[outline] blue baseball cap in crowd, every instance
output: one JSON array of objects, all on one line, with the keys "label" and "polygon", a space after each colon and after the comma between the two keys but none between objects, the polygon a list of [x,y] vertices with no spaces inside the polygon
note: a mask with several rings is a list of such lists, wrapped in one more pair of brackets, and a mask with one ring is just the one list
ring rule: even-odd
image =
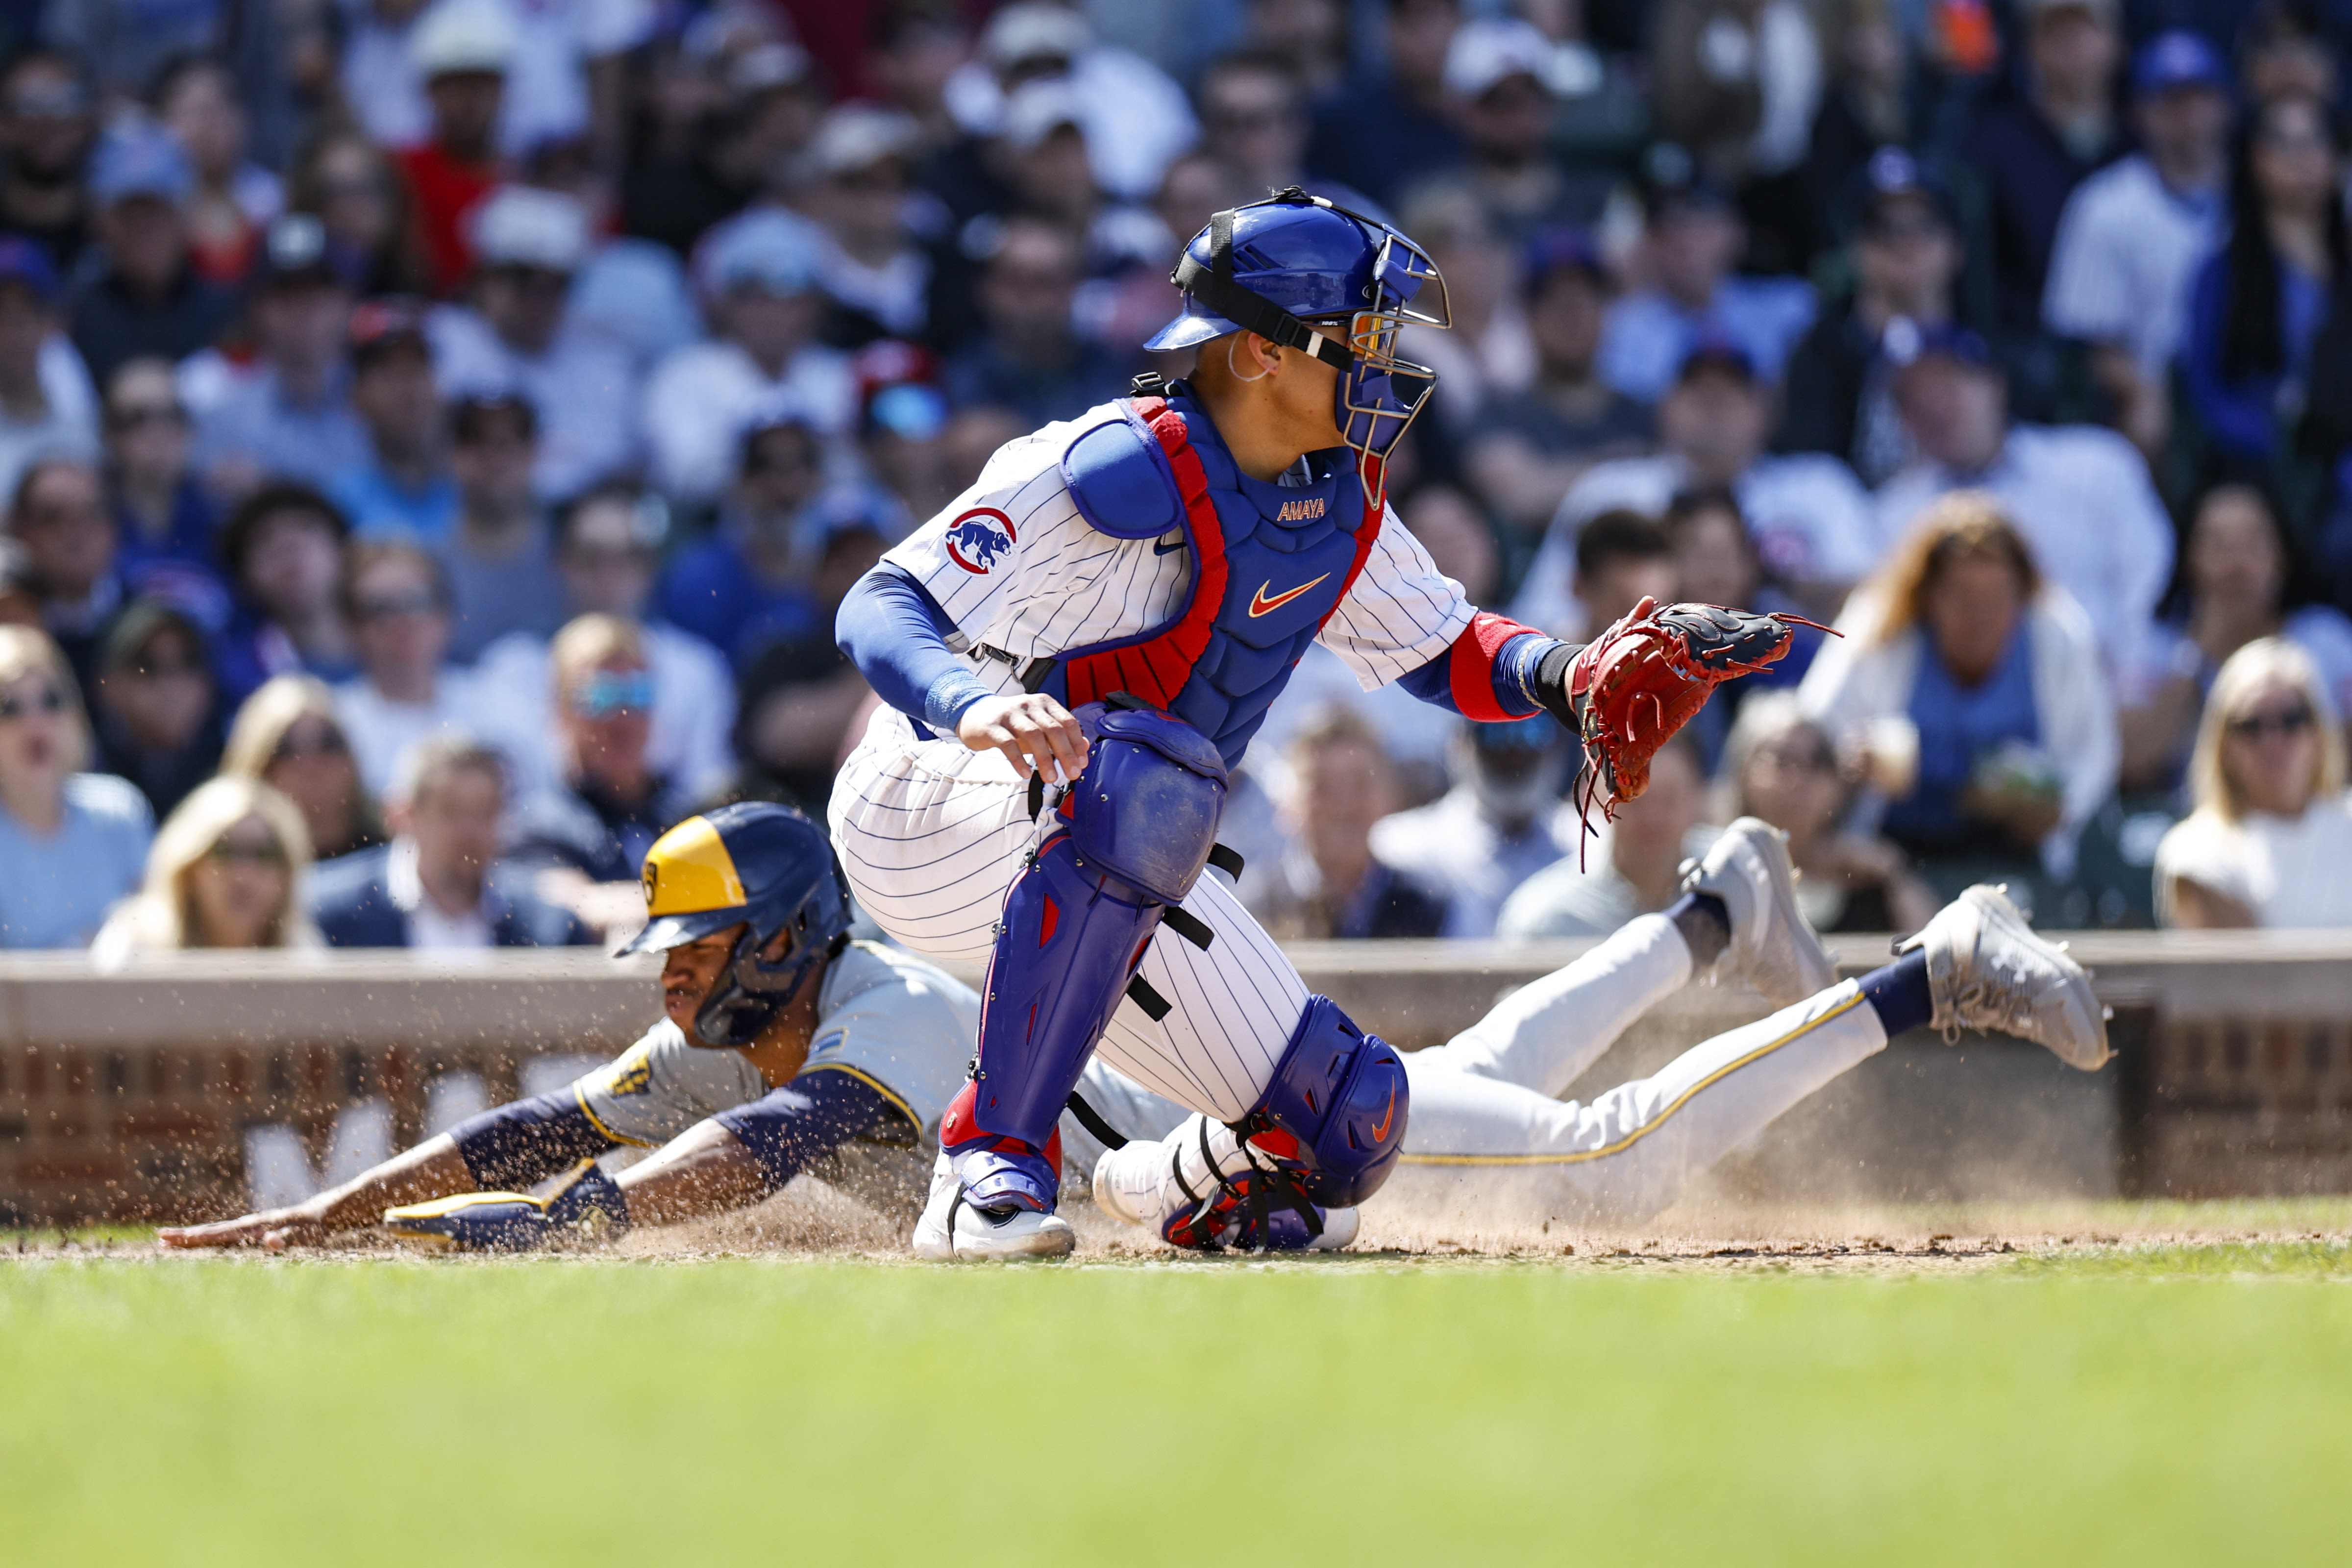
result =
[{"label": "blue baseball cap in crowd", "polygon": [[744,214],[715,228],[698,249],[693,267],[699,283],[709,296],[721,299],[741,288],[754,288],[777,296],[803,295],[815,288],[820,262],[821,232],[808,220],[772,207]]},{"label": "blue baseball cap in crowd", "polygon": [[2186,87],[2197,87],[2227,93],[2231,86],[2230,71],[2219,52],[2203,36],[2183,28],[2162,33],[2141,48],[2134,63],[2133,82],[2136,96],[2147,97]]},{"label": "blue baseball cap in crowd", "polygon": [[1947,187],[1907,149],[1895,144],[1877,148],[1860,171],[1854,208],[1863,231],[1883,230],[1893,208],[1906,203],[1926,206],[1948,229],[1959,226]]},{"label": "blue baseball cap in crowd", "polygon": [[1881,337],[1880,351],[1884,357],[1899,369],[1933,358],[1945,359],[1983,370],[1996,368],[1988,342],[1973,330],[1952,323],[1924,325],[1905,315],[1891,320]]},{"label": "blue baseball cap in crowd", "polygon": [[140,196],[153,196],[179,205],[194,192],[194,169],[177,141],[163,131],[148,125],[134,125],[109,133],[100,142],[92,160],[89,184],[91,195],[101,206]]},{"label": "blue baseball cap in crowd", "polygon": [[1729,338],[1710,333],[1702,337],[1687,350],[1677,367],[1675,382],[1678,384],[1707,371],[1723,371],[1745,383],[1752,384],[1758,380],[1758,369],[1754,357],[1742,346]]},{"label": "blue baseball cap in crowd", "polygon": [[1612,274],[1591,234],[1585,228],[1570,226],[1557,226],[1538,230],[1527,243],[1523,268],[1524,288],[1529,298],[1539,292],[1552,274],[1562,271],[1580,272],[1604,288],[1612,285]]},{"label": "blue baseball cap in crowd", "polygon": [[15,283],[24,286],[44,305],[56,302],[60,288],[58,277],[45,250],[37,243],[19,236],[0,237],[0,285]]}]

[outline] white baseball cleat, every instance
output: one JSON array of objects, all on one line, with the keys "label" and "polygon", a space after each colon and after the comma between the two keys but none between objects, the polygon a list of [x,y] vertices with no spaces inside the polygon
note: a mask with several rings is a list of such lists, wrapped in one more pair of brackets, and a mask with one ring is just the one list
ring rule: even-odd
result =
[{"label": "white baseball cleat", "polygon": [[1759,819],[1744,816],[1729,825],[1684,880],[1684,892],[1705,892],[1721,899],[1729,916],[1732,936],[1726,956],[1733,971],[1775,1006],[1787,1005],[1818,994],[1835,981],[1835,964],[1803,915],[1795,895],[1794,870],[1786,849],[1786,834]]},{"label": "white baseball cleat", "polygon": [[2071,1066],[2087,1071],[2098,1069],[2110,1057],[2104,1011],[2084,969],[2058,947],[2036,934],[2000,886],[1969,886],[1919,932],[1896,947],[1899,954],[1925,948],[1934,1008],[1932,1022],[1950,1040],[1964,1027],[1994,1030],[2042,1045]]},{"label": "white baseball cleat", "polygon": [[1307,1251],[1337,1251],[1345,1249],[1356,1239],[1360,1229],[1360,1209],[1350,1206],[1322,1210],[1323,1230],[1303,1248]]},{"label": "white baseball cleat", "polygon": [[942,1155],[936,1169],[931,1191],[912,1238],[911,1248],[917,1257],[932,1262],[978,1262],[1062,1258],[1073,1252],[1076,1236],[1067,1222],[1056,1215],[1026,1210],[992,1213],[962,1201],[962,1188]]}]

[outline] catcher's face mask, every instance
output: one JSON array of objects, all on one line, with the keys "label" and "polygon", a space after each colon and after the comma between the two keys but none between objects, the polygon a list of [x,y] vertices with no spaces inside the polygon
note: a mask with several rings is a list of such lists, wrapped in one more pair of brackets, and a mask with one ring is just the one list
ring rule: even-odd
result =
[{"label": "catcher's face mask", "polygon": [[[1437,379],[1435,371],[1396,356],[1396,333],[1406,324],[1449,327],[1450,310],[1444,281],[1433,259],[1412,240],[1384,224],[1291,186],[1262,203],[1219,212],[1180,260],[1171,280],[1188,297],[1188,314],[1145,346],[1179,347],[1203,340],[1210,331],[1245,330],[1309,355],[1339,372],[1333,418],[1344,443],[1359,454],[1359,472],[1367,502],[1377,510],[1384,498],[1384,459],[1427,403]],[[1318,279],[1348,278],[1352,292],[1357,267],[1365,268],[1360,303],[1344,314],[1332,312],[1328,298],[1309,307],[1306,318],[1235,278],[1234,226],[1238,213],[1265,207],[1317,208],[1338,218],[1321,243],[1332,247],[1312,274]]]}]

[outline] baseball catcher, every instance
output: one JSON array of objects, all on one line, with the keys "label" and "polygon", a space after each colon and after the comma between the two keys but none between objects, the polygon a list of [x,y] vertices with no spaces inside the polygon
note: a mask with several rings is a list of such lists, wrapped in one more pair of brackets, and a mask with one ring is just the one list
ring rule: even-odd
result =
[{"label": "baseball catcher", "polygon": [[989,963],[971,1079],[950,1105],[915,1249],[937,1260],[1062,1255],[1075,1241],[1057,1208],[1056,1120],[1095,1052],[1149,1090],[1230,1129],[1317,1206],[1348,1207],[1379,1190],[1403,1149],[1412,1091],[1400,1055],[1304,984],[1231,891],[1236,861],[1215,842],[1230,775],[1307,645],[1321,640],[1370,689],[1388,683],[1475,721],[1551,715],[1580,735],[1594,763],[1587,790],[1602,811],[1643,792],[1650,756],[1720,683],[1780,658],[1790,633],[1778,620],[1696,605],[1646,609],[1580,649],[1470,605],[1385,505],[1385,462],[1433,390],[1434,374],[1396,354],[1400,329],[1448,324],[1445,284],[1425,250],[1390,226],[1294,189],[1217,215],[1187,246],[1173,274],[1184,308],[1145,347],[1198,351],[1185,381],[1139,378],[1132,395],[1006,445],[969,489],[863,578],[839,611],[837,640],[886,703],[837,777],[830,812],[836,848],[859,902],[890,935],[931,959]]}]

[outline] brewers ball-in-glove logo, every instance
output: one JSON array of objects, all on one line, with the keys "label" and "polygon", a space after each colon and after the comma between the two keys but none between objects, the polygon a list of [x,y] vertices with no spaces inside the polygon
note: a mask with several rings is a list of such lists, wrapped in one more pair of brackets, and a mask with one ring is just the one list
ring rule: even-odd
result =
[{"label": "brewers ball-in-glove logo", "polygon": [[960,567],[975,574],[986,575],[1010,555],[1017,536],[1006,513],[992,508],[979,508],[958,516],[947,526],[945,545],[948,554]]}]

